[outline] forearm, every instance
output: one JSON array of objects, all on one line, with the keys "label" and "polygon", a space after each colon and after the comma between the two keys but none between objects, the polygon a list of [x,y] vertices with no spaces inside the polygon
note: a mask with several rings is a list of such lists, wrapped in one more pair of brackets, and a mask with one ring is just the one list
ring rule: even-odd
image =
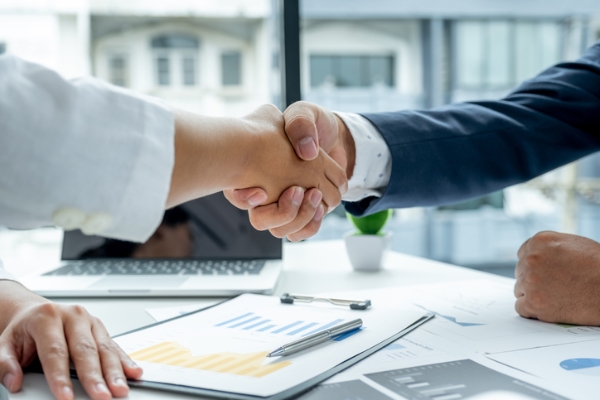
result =
[{"label": "forearm", "polygon": [[248,125],[242,120],[234,118],[219,118],[202,116],[179,110],[174,110],[175,126],[175,161],[167,204],[167,209],[174,206],[193,199],[235,187],[236,183],[241,182],[245,164],[249,157]]},{"label": "forearm", "polygon": [[17,282],[6,280],[0,280],[0,310],[3,310],[0,313],[0,335],[17,313],[33,305],[48,302],[48,300],[33,293]]}]

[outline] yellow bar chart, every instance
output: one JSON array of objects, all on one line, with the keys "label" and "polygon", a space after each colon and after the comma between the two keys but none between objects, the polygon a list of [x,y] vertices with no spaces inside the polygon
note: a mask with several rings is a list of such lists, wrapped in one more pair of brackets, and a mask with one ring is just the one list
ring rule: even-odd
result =
[{"label": "yellow bar chart", "polygon": [[192,369],[232,374],[258,378],[266,376],[291,364],[289,361],[279,362],[262,365],[266,358],[268,352],[258,352],[245,354],[226,352],[200,356],[193,356],[190,350],[176,342],[164,342],[135,352],[128,355],[134,360]]}]

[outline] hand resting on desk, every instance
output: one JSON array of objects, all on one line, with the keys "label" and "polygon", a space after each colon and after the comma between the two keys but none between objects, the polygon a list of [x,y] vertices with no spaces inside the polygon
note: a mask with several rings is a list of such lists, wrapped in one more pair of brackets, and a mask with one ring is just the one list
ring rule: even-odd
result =
[{"label": "hand resting on desk", "polygon": [[515,272],[517,280],[514,290],[517,299],[515,307],[520,315],[527,318],[535,318],[547,322],[600,326],[600,243],[580,236],[547,231],[538,233],[522,245],[518,252],[518,262]]}]

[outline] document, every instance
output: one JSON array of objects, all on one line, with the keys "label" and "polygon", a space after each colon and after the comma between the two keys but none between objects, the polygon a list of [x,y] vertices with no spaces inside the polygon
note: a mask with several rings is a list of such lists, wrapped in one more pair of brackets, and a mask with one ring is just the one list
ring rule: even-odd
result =
[{"label": "document", "polygon": [[145,310],[155,321],[159,322],[164,321],[169,319],[187,314],[210,306],[218,303],[222,301],[220,300],[218,301],[204,301],[197,303],[179,306],[166,307],[150,308]]},{"label": "document", "polygon": [[[246,294],[222,304],[205,310],[115,338],[116,342],[145,370],[142,380],[260,396],[269,396],[283,391],[325,372],[344,361],[388,339],[421,318],[425,313],[418,310],[404,310],[398,307],[386,307],[375,303],[369,310],[359,311],[328,305],[281,304],[278,298],[258,295]],[[357,318],[363,319],[363,328],[338,337],[333,341],[290,356],[271,358],[265,357],[269,352],[284,344],[327,328]]]},{"label": "document", "polygon": [[600,397],[600,341],[588,341],[563,345],[544,347],[526,350],[487,355],[488,358],[539,377],[551,382],[560,382],[567,383],[571,389],[570,397],[584,399],[596,398]]},{"label": "document", "polygon": [[377,303],[408,304],[425,312],[435,312],[437,317],[421,328],[455,343],[465,345],[477,352],[491,353],[600,339],[600,328],[547,323],[520,317],[514,309],[513,282],[467,281],[444,284],[425,285],[406,288],[393,288],[369,292],[365,291],[339,294],[339,295],[370,298]]}]

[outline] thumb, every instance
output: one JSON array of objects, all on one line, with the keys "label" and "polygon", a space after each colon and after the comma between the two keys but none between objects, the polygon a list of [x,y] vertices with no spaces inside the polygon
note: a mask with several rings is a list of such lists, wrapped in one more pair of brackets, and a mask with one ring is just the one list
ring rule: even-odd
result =
[{"label": "thumb", "polygon": [[305,160],[312,160],[317,157],[319,150],[319,132],[317,128],[321,111],[320,107],[308,102],[300,101],[289,106],[284,112],[285,128],[285,132],[299,157]]},{"label": "thumb", "polygon": [[6,388],[9,392],[14,393],[21,389],[23,378],[23,373],[13,343],[3,338],[0,338],[0,381]]},{"label": "thumb", "polygon": [[268,198],[267,194],[263,189],[259,188],[249,188],[245,189],[230,189],[223,192],[225,197],[231,204],[240,209],[245,210],[251,209],[255,207],[264,203]]}]

